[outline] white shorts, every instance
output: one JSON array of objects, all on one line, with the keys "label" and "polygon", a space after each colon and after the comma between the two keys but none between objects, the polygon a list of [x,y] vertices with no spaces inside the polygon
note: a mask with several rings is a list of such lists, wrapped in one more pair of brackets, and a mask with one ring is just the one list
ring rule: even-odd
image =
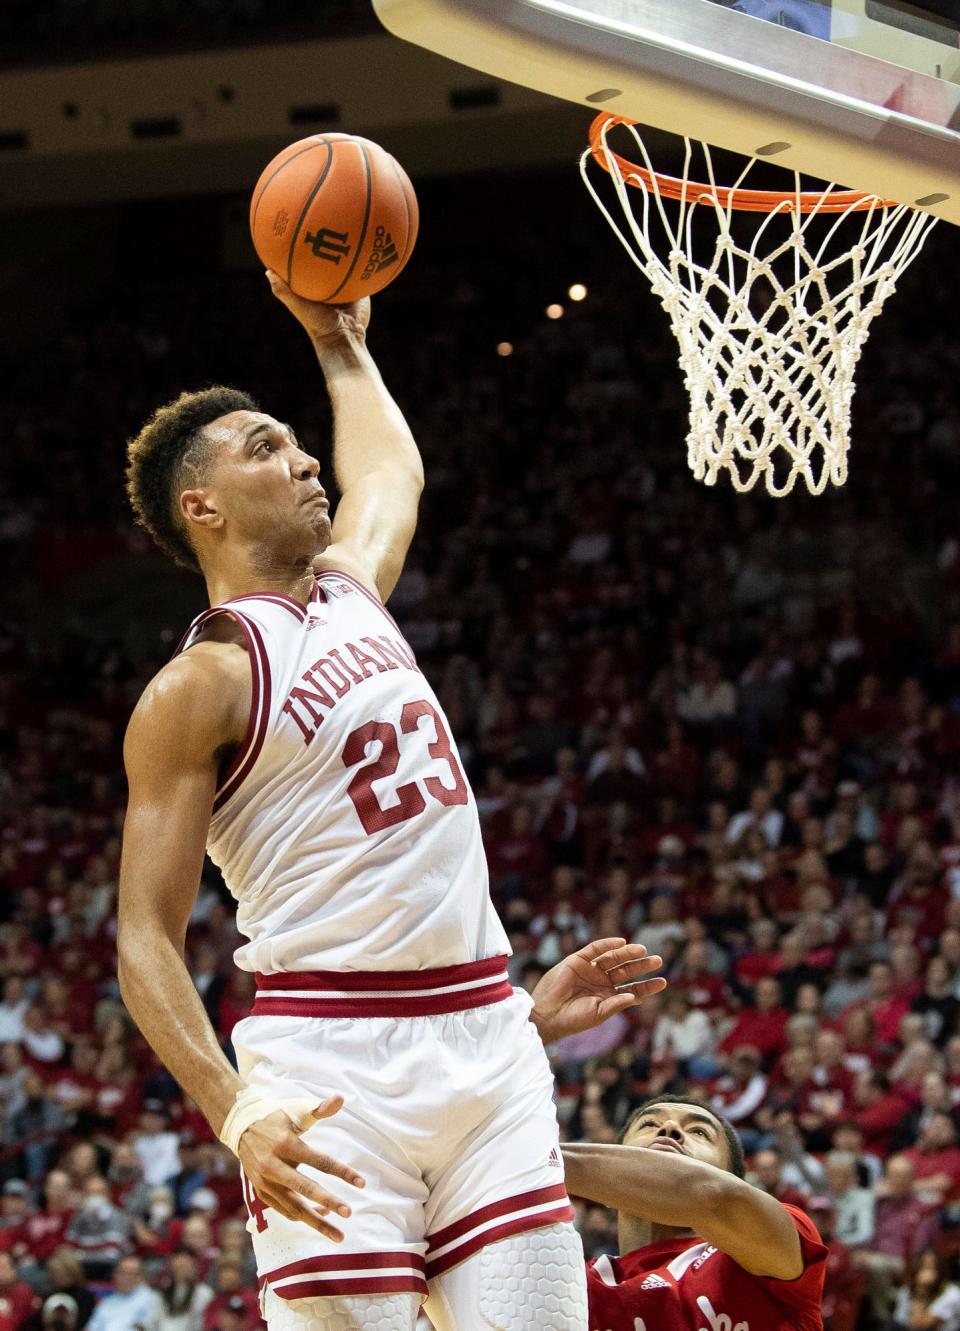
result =
[{"label": "white shorts", "polygon": [[342,1111],[307,1130],[304,1140],[365,1176],[364,1190],[325,1175],[324,1184],[352,1207],[352,1217],[337,1222],[346,1235],[342,1245],[332,1244],[308,1227],[262,1207],[244,1180],[260,1283],[283,1299],[411,1291],[426,1297],[427,1282],[498,1239],[572,1219],[559,1148],[552,1075],[538,1035],[529,1018],[531,999],[509,985],[504,957],[436,970],[370,973],[338,972],[260,976],[253,1014],[235,1026],[232,1037],[244,1082],[282,1096],[344,1096]]}]

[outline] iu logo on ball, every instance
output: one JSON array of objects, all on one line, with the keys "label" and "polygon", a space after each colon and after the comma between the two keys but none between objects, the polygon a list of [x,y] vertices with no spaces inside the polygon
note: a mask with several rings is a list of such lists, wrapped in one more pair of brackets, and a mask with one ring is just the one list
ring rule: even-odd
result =
[{"label": "iu logo on ball", "polygon": [[304,239],[304,243],[311,247],[314,257],[325,259],[339,266],[341,258],[350,252],[349,233],[341,233],[325,228],[318,228],[314,233],[307,233]]}]

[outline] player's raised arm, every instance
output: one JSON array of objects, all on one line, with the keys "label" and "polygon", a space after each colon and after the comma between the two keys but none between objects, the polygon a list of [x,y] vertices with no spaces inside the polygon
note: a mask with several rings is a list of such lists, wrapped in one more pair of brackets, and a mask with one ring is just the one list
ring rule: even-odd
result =
[{"label": "player's raised arm", "polygon": [[[349,1215],[349,1210],[296,1168],[305,1163],[355,1182],[359,1177],[308,1148],[293,1129],[290,1113],[277,1106],[244,1104],[244,1085],[222,1051],[184,961],[185,934],[198,889],[207,834],[220,766],[243,737],[252,687],[245,649],[228,642],[204,642],[169,663],[146,689],[130,721],[124,751],[129,791],[120,882],[118,949],[121,991],[128,1010],[159,1057],[223,1139],[235,1150],[261,1201],[293,1219],[302,1220],[330,1238],[341,1239],[341,1232],[321,1218],[328,1212]],[[340,1102],[303,1107],[299,1127],[339,1108]],[[238,1130],[231,1141],[230,1117]]]},{"label": "player's raised arm", "polygon": [[421,457],[403,414],[389,392],[365,343],[370,313],[369,299],[336,308],[296,296],[276,273],[267,273],[273,292],[304,327],[314,347],[324,375],[334,413],[334,469],[341,496],[333,524],[333,542],[323,554],[320,564],[354,572],[386,601],[400,575],[416,525],[418,504],[424,481]]},{"label": "player's raised arm", "polygon": [[[754,1275],[794,1281],[805,1268],[797,1230],[790,1214],[779,1201],[732,1173],[705,1160],[691,1158],[668,1146],[646,1150],[633,1145],[577,1143],[562,1145],[569,1193],[609,1206],[619,1212],[658,1225],[691,1230]],[[704,1115],[703,1122],[691,1130],[714,1131]]]}]

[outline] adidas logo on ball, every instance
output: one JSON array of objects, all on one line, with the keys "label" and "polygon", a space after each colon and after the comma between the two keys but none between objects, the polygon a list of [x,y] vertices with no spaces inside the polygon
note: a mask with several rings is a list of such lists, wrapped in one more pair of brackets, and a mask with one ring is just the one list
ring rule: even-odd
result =
[{"label": "adidas logo on ball", "polygon": [[361,280],[368,280],[375,274],[397,261],[399,255],[391,235],[382,227],[377,226],[375,233],[374,245],[367,263],[361,276]]}]

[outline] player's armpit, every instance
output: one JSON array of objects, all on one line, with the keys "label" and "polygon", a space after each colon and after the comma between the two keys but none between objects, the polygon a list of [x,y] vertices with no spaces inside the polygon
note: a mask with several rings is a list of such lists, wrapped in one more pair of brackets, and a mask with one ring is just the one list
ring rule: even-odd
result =
[{"label": "player's armpit", "polygon": [[244,650],[230,643],[200,643],[165,667],[149,685],[132,716],[123,749],[129,789],[120,880],[118,947],[120,984],[125,1003],[154,1050],[218,1130],[241,1084],[224,1056],[182,958],[186,929],[197,894],[211,812],[222,755],[243,738],[251,693],[250,667]]}]

